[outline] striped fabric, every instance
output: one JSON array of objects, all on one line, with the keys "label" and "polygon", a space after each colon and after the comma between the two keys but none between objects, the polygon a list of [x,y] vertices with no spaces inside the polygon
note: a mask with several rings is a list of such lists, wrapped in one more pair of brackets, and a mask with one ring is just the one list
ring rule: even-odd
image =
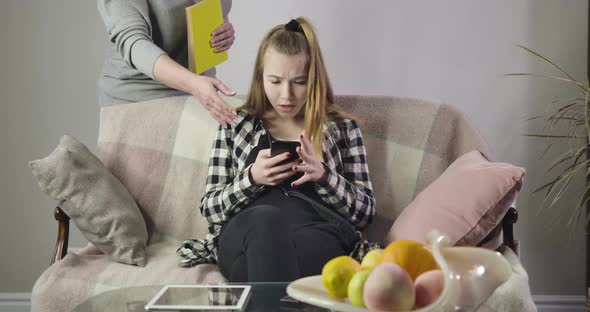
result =
[{"label": "striped fabric", "polygon": [[[179,268],[180,258],[175,252],[183,239],[190,238],[204,238],[208,232],[206,219],[199,212],[200,200],[205,191],[211,143],[215,137],[218,125],[193,97],[182,96],[101,108],[100,129],[96,153],[117,178],[124,184],[135,198],[146,221],[149,235],[147,265],[143,268],[115,263],[90,245],[79,254],[69,254],[46,270],[37,281],[32,291],[32,311],[68,311],[89,297],[111,289],[140,285],[167,284],[186,284],[224,281],[215,265],[203,264],[190,268]],[[339,96],[336,102],[358,118],[367,152],[377,212],[372,224],[363,231],[364,237],[376,243],[383,238],[402,209],[423,189],[436,178],[459,156],[474,149],[480,150],[488,159],[493,158],[479,134],[461,114],[448,105],[415,99],[391,97]],[[233,106],[239,106],[243,100],[239,98],[226,98]]]}]

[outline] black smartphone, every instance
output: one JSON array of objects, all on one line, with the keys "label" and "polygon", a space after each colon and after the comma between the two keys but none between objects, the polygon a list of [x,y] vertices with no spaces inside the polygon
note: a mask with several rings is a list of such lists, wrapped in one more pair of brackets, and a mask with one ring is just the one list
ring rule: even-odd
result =
[{"label": "black smartphone", "polygon": [[270,146],[271,144],[271,157],[273,157],[286,152],[289,152],[290,154],[289,158],[282,162],[277,165],[285,164],[297,160],[299,156],[296,151],[296,147],[300,146],[300,142],[296,141],[271,141]]}]

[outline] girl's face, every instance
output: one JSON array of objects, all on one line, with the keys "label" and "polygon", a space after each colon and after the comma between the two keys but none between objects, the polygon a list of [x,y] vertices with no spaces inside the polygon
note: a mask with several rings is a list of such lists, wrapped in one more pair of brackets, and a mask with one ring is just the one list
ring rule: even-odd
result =
[{"label": "girl's face", "polygon": [[277,52],[274,48],[269,47],[266,52],[263,58],[263,76],[264,88],[266,95],[274,109],[281,118],[295,118],[306,104],[307,84],[307,77],[306,58],[304,52],[291,56]]}]

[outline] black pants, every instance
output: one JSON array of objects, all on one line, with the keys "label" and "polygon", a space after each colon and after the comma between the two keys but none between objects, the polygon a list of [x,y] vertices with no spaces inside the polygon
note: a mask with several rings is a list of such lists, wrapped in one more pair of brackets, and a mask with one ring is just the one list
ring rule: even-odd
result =
[{"label": "black pants", "polygon": [[325,263],[336,256],[349,254],[356,243],[343,235],[337,226],[327,222],[307,203],[301,199],[285,196],[280,190],[272,190],[252,205],[231,218],[229,222],[222,228],[218,243],[218,262],[221,273],[231,282],[289,282],[301,277],[320,274]]}]

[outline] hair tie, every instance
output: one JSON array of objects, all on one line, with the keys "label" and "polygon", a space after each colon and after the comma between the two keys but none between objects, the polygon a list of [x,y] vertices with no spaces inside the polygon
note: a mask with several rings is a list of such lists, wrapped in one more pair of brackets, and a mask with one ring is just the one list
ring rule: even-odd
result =
[{"label": "hair tie", "polygon": [[285,25],[285,29],[291,31],[303,33],[303,30],[299,22],[298,23],[295,19],[291,19],[291,21]]}]

